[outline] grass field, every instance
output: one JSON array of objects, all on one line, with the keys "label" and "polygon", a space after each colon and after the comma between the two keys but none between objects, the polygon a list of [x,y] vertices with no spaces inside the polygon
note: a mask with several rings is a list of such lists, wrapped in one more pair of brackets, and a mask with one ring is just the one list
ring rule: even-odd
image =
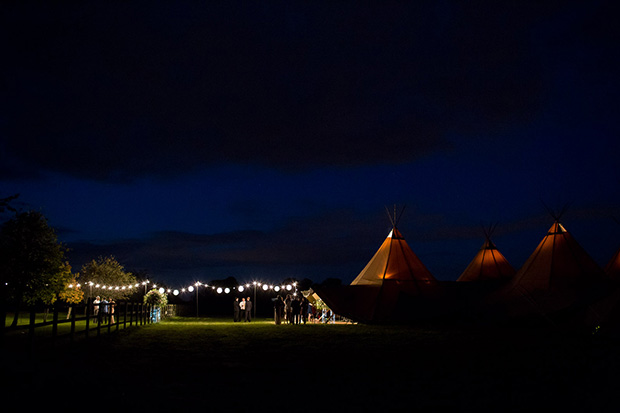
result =
[{"label": "grass field", "polygon": [[30,358],[15,350],[3,352],[3,377],[10,378],[4,388],[13,397],[45,397],[50,403],[80,410],[87,405],[111,408],[172,408],[176,411],[187,411],[199,408],[203,411],[355,411],[389,410],[426,411],[533,411],[536,407],[585,411],[617,411],[620,404],[615,400],[620,362],[617,343],[604,339],[555,333],[545,329],[492,329],[418,328],[410,326],[376,326],[341,324],[274,325],[269,319],[248,323],[235,323],[218,319],[176,318],[75,343],[50,348],[42,347]]}]

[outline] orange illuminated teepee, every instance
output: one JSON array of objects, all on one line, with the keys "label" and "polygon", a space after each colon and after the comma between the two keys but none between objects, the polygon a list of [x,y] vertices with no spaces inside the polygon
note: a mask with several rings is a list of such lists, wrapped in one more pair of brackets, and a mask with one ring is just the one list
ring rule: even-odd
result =
[{"label": "orange illuminated teepee", "polygon": [[618,249],[614,255],[605,268],[605,272],[610,279],[616,281],[620,281],[620,249]]},{"label": "orange illuminated teepee", "polygon": [[491,230],[485,232],[486,239],[484,243],[468,266],[457,280],[458,282],[481,281],[506,280],[515,275],[515,270],[501,252],[497,248],[490,238]]},{"label": "orange illuminated teepee", "polygon": [[[610,280],[616,282],[620,282],[620,247],[616,252],[612,258],[605,267],[605,271]],[[620,225],[620,221],[614,217],[615,222]]]},{"label": "orange illuminated teepee", "polygon": [[392,229],[373,257],[350,285],[334,287],[316,286],[315,291],[332,310],[339,314],[357,321],[366,322],[378,322],[391,321],[401,318],[411,316],[410,312],[414,306],[408,300],[414,298],[419,299],[433,297],[438,291],[438,283],[429,271],[409,246],[396,226],[398,220],[396,216],[390,217]]},{"label": "orange illuminated teepee", "polygon": [[594,288],[605,280],[604,271],[599,266],[556,218],[548,232],[525,263],[502,292],[502,299],[507,306],[509,314],[516,316],[538,314],[548,316],[556,312],[582,305]]},{"label": "orange illuminated teepee", "polygon": [[411,249],[398,229],[394,226],[378,250],[365,267],[352,282],[351,285],[371,285],[380,286],[386,281],[400,283],[412,292],[416,292],[426,288],[436,281],[430,272]]}]

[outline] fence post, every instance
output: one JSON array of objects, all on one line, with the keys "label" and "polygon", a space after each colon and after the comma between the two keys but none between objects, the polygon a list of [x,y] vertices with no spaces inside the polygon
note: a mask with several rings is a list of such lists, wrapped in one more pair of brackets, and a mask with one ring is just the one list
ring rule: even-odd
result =
[{"label": "fence post", "polygon": [[29,334],[30,346],[31,352],[34,348],[35,330],[35,324],[36,318],[35,320],[36,313],[34,305],[33,307],[32,305],[30,313]]},{"label": "fence post", "polygon": [[129,312],[129,323],[130,327],[133,326],[133,320],[134,304],[132,301],[129,306],[130,307]]},{"label": "fence post", "polygon": [[119,319],[119,314],[116,313],[116,303],[114,302],[111,307],[112,313],[112,317],[114,318],[115,330],[118,331],[120,322]]},{"label": "fence post", "polygon": [[70,341],[72,342],[74,341],[75,327],[75,321],[76,317],[75,313],[76,311],[74,303],[69,305],[69,310],[71,313],[71,320],[70,337]]},{"label": "fence post", "polygon": [[55,302],[53,306],[52,330],[52,341],[56,341],[55,340],[57,336],[58,322],[58,302]]},{"label": "fence post", "polygon": [[93,298],[89,297],[86,302],[86,318],[85,333],[85,337],[88,338],[89,334],[89,330],[91,315],[91,305],[92,299]]},{"label": "fence post", "polygon": [[0,300],[0,316],[1,320],[0,327],[0,348],[2,345],[3,347],[6,328],[6,318],[7,312],[6,307],[5,300]]},{"label": "fence post", "polygon": [[97,321],[97,336],[101,335],[100,334],[102,321],[103,320],[102,313],[102,308],[101,304],[98,304],[99,310],[98,310],[96,319]]},{"label": "fence post", "polygon": [[125,302],[123,318],[123,328],[125,329],[128,327],[126,326],[127,320],[128,303],[126,300]]},{"label": "fence post", "polygon": [[107,321],[107,326],[108,332],[109,334],[111,330],[111,326],[112,312],[111,313],[112,305],[110,301],[107,305],[108,305],[108,311],[106,315]]}]

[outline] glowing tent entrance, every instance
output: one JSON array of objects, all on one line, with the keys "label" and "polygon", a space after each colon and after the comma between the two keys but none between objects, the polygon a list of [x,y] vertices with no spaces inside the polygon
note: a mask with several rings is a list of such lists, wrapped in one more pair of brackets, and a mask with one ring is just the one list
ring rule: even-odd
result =
[{"label": "glowing tent entrance", "polygon": [[430,272],[411,249],[392,220],[393,227],[389,234],[373,257],[349,286],[330,286],[318,285],[312,288],[335,313],[356,321],[371,323],[378,322],[400,321],[421,316],[427,311],[426,300],[437,295],[439,287],[437,282]]}]

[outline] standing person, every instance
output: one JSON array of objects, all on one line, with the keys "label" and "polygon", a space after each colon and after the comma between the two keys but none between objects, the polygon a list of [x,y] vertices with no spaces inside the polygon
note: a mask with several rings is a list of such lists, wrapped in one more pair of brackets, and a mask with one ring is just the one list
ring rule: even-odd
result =
[{"label": "standing person", "polygon": [[299,323],[300,313],[301,307],[300,302],[298,297],[295,297],[292,301],[291,306],[293,321],[294,325]]},{"label": "standing person", "polygon": [[95,318],[95,322],[98,323],[99,323],[99,311],[100,297],[98,296],[97,295],[95,299],[93,302],[93,314]]},{"label": "standing person", "polygon": [[239,299],[240,298],[236,297],[233,303],[234,318],[234,322],[236,322],[240,321],[239,315],[240,313],[240,306]]},{"label": "standing person", "polygon": [[244,320],[245,318],[246,307],[246,303],[245,298],[242,298],[242,300],[239,305],[240,305],[240,320]]},{"label": "standing person", "polygon": [[103,322],[104,324],[108,322],[108,313],[109,309],[108,302],[106,298],[103,298],[101,301],[102,306],[103,318]]},{"label": "standing person", "polygon": [[308,301],[305,297],[301,296],[300,299],[300,322],[304,324],[306,324],[308,311]]},{"label": "standing person", "polygon": [[285,299],[284,301],[285,307],[284,306],[285,313],[285,317],[288,323],[292,323],[292,310],[291,306],[292,302],[292,299],[290,294],[288,294]]},{"label": "standing person", "polygon": [[246,304],[246,308],[245,321],[250,322],[251,322],[251,312],[253,303],[250,301],[250,297],[247,297]]},{"label": "standing person", "polygon": [[284,302],[281,297],[282,296],[278,295],[275,300],[274,307],[274,312],[275,324],[280,326],[282,319],[284,307]]},{"label": "standing person", "polygon": [[114,324],[115,320],[114,321],[115,305],[115,301],[112,299],[110,299],[110,309],[111,319],[111,323]]}]

